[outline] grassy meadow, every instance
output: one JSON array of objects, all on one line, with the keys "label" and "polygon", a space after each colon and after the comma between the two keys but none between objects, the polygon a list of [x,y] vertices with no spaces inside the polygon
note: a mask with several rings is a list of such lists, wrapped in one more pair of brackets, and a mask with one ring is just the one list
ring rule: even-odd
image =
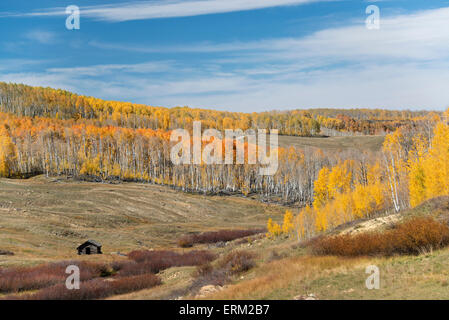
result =
[{"label": "grassy meadow", "polygon": [[43,175],[24,180],[0,179],[0,249],[12,251],[14,256],[0,256],[0,267],[78,258],[76,247],[87,239],[95,239],[102,243],[105,254],[91,259],[103,259],[108,256],[115,257],[117,252],[126,253],[133,250],[175,247],[178,238],[188,233],[226,229],[244,229],[265,227],[268,216],[277,216],[281,219],[284,208],[277,206],[269,206],[258,201],[241,197],[208,196],[178,192],[168,187],[137,183],[105,184],[74,181],[63,178],[47,178]]}]

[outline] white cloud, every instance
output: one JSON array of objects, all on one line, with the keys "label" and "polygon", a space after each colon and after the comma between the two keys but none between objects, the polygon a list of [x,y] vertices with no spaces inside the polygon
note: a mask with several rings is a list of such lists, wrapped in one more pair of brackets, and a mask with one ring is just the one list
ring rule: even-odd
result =
[{"label": "white cloud", "polygon": [[449,69],[449,64],[442,64],[425,69],[419,64],[405,64],[384,66],[377,64],[358,67],[290,73],[268,78],[256,79],[243,75],[221,76],[212,75],[187,78],[187,73],[182,74],[183,79],[173,80],[156,80],[131,74],[108,78],[87,78],[82,74],[74,74],[63,72],[0,74],[0,81],[8,81],[66,89],[76,92],[97,97],[171,107],[188,105],[192,107],[212,108],[224,110],[249,112],[267,110],[318,107],[354,107],[402,109],[442,109],[449,106],[449,91],[447,87],[449,80],[449,74],[440,71]]},{"label": "white cloud", "polygon": [[171,61],[162,61],[160,62],[150,62],[134,64],[118,64],[96,65],[84,67],[71,67],[55,68],[51,68],[47,70],[49,73],[60,74],[62,73],[69,74],[76,77],[85,76],[98,77],[112,74],[127,73],[147,74],[164,72],[173,71],[177,70]]},{"label": "white cloud", "polygon": [[[221,92],[209,95],[181,96],[173,96],[167,95],[157,100],[159,104],[170,106],[179,105],[186,105],[246,112],[279,109],[323,107],[327,108],[338,107],[348,108],[352,107],[402,109],[441,109],[449,107],[449,92],[446,88],[449,81],[449,74],[442,73],[440,68],[430,69],[423,69],[416,65],[403,65],[382,67],[381,65],[373,65],[358,69],[337,69],[329,71],[302,72],[289,75],[289,79],[269,79],[256,81],[248,78],[241,82],[238,88],[230,93]],[[184,83],[171,83],[179,89]],[[441,68],[449,68],[447,64]],[[146,99],[152,99],[149,95]]]},{"label": "white cloud", "polygon": [[34,30],[25,34],[24,37],[29,40],[36,41],[42,44],[48,44],[52,43],[56,40],[56,36],[55,33],[49,31],[39,30]]},{"label": "white cloud", "polygon": [[[208,59],[197,65],[182,64],[182,61],[119,65],[104,65],[85,67],[50,69],[43,73],[25,74],[0,74],[0,80],[24,82],[35,85],[48,85],[70,89],[81,93],[106,98],[169,106],[183,105],[248,112],[275,109],[318,107],[369,107],[429,109],[441,109],[449,106],[449,73],[444,71],[449,69],[449,7],[406,15],[382,18],[380,30],[367,30],[362,22],[346,27],[326,29],[302,38],[270,39],[246,43],[200,44],[189,47],[170,47],[148,48],[160,52],[220,52],[220,59],[214,58]],[[117,46],[113,49],[146,50],[145,47]],[[156,78],[150,74],[159,70],[168,74]],[[108,45],[98,43],[92,45]]]},{"label": "white cloud", "polygon": [[[307,4],[312,2],[335,1],[338,0],[156,0],[152,1],[128,2],[119,4],[90,6],[80,8],[82,16],[106,21],[115,22],[161,18],[185,17],[229,12],[244,11],[274,7],[297,5]],[[54,16],[65,15],[65,8],[52,8],[46,10],[20,14],[2,13],[0,16]]]},{"label": "white cloud", "polygon": [[19,68],[26,66],[34,66],[43,64],[48,62],[48,60],[43,60],[23,59],[16,58],[14,59],[0,59],[0,71],[16,70]]},{"label": "white cloud", "polygon": [[278,61],[304,60],[308,59],[319,60],[317,64],[346,60],[355,61],[365,61],[373,59],[396,59],[427,60],[447,58],[449,54],[449,7],[406,15],[382,18],[380,30],[367,30],[363,22],[346,27],[322,30],[302,38],[294,38],[272,39],[248,42],[216,43],[208,43],[192,44],[184,46],[149,47],[129,44],[111,44],[93,41],[89,44],[97,48],[145,53],[166,52],[176,53],[185,52],[189,53],[238,52],[238,59],[228,58],[219,61],[224,62],[245,62],[269,60]]}]

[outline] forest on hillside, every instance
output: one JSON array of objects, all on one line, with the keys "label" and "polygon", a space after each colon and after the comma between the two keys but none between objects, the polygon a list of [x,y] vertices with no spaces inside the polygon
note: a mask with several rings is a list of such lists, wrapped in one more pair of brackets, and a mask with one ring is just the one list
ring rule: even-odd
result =
[{"label": "forest on hillside", "polygon": [[194,109],[187,107],[164,108],[126,102],[110,101],[75,94],[67,91],[0,82],[0,111],[10,113],[20,117],[41,117],[66,120],[85,120],[84,122],[100,127],[113,126],[135,129],[139,128],[168,130],[183,128],[191,130],[194,121],[201,120],[203,128],[213,128],[219,130],[239,128],[243,130],[252,129],[278,129],[281,135],[310,136],[321,135],[323,130],[329,133],[370,134],[384,134],[389,133],[400,127],[412,127],[433,117],[441,116],[440,112],[416,111],[398,111],[378,109],[315,109],[250,113],[229,112],[201,109]]},{"label": "forest on hillside", "polygon": [[[135,181],[167,185],[182,191],[210,194],[231,193],[257,196],[261,201],[289,204],[301,209],[295,219],[301,237],[309,237],[316,233],[359,218],[389,212],[395,212],[416,205],[429,198],[449,193],[449,127],[446,121],[448,113],[356,109],[348,110],[318,109],[255,113],[248,114],[186,108],[166,108],[103,100],[74,94],[66,91],[12,84],[0,83],[0,176],[24,179],[35,174],[62,175],[98,181]],[[324,129],[347,134],[386,134],[382,152],[347,150],[338,153],[316,148],[279,148],[279,169],[274,176],[262,176],[258,174],[259,164],[175,165],[170,161],[170,130],[177,128],[192,129],[193,121],[201,121],[203,128],[230,129],[278,129],[281,134],[304,136],[320,135]],[[283,233],[282,226],[269,222],[269,230],[273,236]]]}]

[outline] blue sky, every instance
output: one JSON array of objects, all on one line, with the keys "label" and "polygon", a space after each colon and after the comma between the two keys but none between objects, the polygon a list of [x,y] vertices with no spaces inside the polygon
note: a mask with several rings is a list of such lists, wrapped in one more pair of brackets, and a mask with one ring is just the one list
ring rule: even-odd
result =
[{"label": "blue sky", "polygon": [[[170,107],[186,106],[246,112],[319,107],[414,109],[441,109],[449,107],[449,1],[386,0],[382,1],[258,0],[156,0],[149,1],[51,0],[36,1],[17,0],[0,0],[0,81],[15,82],[60,88],[95,97]],[[67,31],[65,7],[76,4],[81,10],[81,29]],[[365,25],[366,9],[370,4],[380,7],[380,30],[368,30]]]}]

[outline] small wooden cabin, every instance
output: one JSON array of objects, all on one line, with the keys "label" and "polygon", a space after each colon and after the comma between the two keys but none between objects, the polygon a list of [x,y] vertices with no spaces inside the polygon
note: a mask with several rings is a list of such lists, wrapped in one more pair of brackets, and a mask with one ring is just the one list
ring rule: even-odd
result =
[{"label": "small wooden cabin", "polygon": [[78,253],[79,255],[86,254],[88,255],[93,254],[102,254],[101,247],[102,247],[100,243],[96,241],[92,240],[88,240],[85,242],[77,247]]}]

